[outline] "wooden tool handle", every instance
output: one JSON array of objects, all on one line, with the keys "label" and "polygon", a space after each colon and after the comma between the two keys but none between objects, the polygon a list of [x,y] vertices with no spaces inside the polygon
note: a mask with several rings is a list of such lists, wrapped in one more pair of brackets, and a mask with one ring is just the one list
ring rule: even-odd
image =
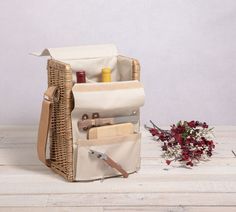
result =
[{"label": "wooden tool handle", "polygon": [[88,119],[82,120],[78,122],[78,128],[80,129],[84,129],[86,130],[92,127],[101,126],[114,124],[114,118],[97,118],[93,119]]},{"label": "wooden tool handle", "polygon": [[114,161],[113,161],[108,155],[106,160],[104,160],[107,164],[121,173],[124,178],[127,178],[129,174],[118,164]]},{"label": "wooden tool handle", "polygon": [[114,124],[114,118],[98,118],[96,119],[95,120],[96,126],[101,126],[111,124],[109,125]]}]

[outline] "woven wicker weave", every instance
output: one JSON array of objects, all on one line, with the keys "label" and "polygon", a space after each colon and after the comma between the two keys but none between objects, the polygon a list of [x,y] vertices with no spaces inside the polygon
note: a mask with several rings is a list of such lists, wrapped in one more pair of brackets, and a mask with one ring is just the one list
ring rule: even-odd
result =
[{"label": "woven wicker weave", "polygon": [[[58,86],[59,95],[59,100],[53,104],[51,121],[50,126],[50,165],[51,169],[62,176],[69,181],[74,181],[73,158],[73,141],[72,134],[71,113],[73,106],[72,85],[73,87],[72,76],[72,71],[70,65],[51,59],[50,59],[47,66],[48,72],[48,86]],[[132,80],[140,80],[140,68],[139,63],[136,59],[132,59]]]}]

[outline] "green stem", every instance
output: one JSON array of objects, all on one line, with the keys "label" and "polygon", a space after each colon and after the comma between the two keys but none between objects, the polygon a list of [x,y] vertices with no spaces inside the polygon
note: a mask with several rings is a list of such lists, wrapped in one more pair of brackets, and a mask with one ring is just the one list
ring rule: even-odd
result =
[{"label": "green stem", "polygon": [[155,128],[164,133],[171,135],[170,131],[168,130],[164,130],[158,127],[150,120],[150,122],[153,126]]}]

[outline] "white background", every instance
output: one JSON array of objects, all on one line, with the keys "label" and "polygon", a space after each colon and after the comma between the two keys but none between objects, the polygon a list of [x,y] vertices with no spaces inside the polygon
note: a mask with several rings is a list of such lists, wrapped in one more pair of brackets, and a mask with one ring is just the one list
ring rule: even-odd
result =
[{"label": "white background", "polygon": [[146,103],[142,111],[142,122],[147,123],[151,119],[161,125],[168,125],[179,120],[190,120],[195,119],[217,125],[236,125],[236,42],[236,0],[230,0],[105,0],[22,0],[1,0],[0,5],[0,65],[0,95],[1,99],[0,108],[0,124],[38,124],[42,95],[47,86],[46,59],[38,58],[28,55],[29,52],[42,50],[46,47],[57,47],[87,44],[115,43],[122,54],[138,58],[142,66],[142,79],[146,92]]}]

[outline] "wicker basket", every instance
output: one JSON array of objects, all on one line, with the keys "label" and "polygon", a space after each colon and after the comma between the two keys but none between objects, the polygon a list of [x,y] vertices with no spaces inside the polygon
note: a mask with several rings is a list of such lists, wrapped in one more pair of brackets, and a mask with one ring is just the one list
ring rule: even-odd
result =
[{"label": "wicker basket", "polygon": [[[72,70],[70,65],[64,63],[56,60],[50,59],[47,66],[48,72],[48,87],[56,86],[57,90],[57,99],[53,103],[51,110],[50,135],[50,156],[47,161],[47,165],[51,167],[51,169],[62,176],[69,181],[74,181],[73,150],[72,126],[71,119],[71,112],[73,108],[73,103],[72,88],[73,84],[72,79]],[[132,59],[132,80],[140,80],[140,67],[139,63],[136,59]]]}]

